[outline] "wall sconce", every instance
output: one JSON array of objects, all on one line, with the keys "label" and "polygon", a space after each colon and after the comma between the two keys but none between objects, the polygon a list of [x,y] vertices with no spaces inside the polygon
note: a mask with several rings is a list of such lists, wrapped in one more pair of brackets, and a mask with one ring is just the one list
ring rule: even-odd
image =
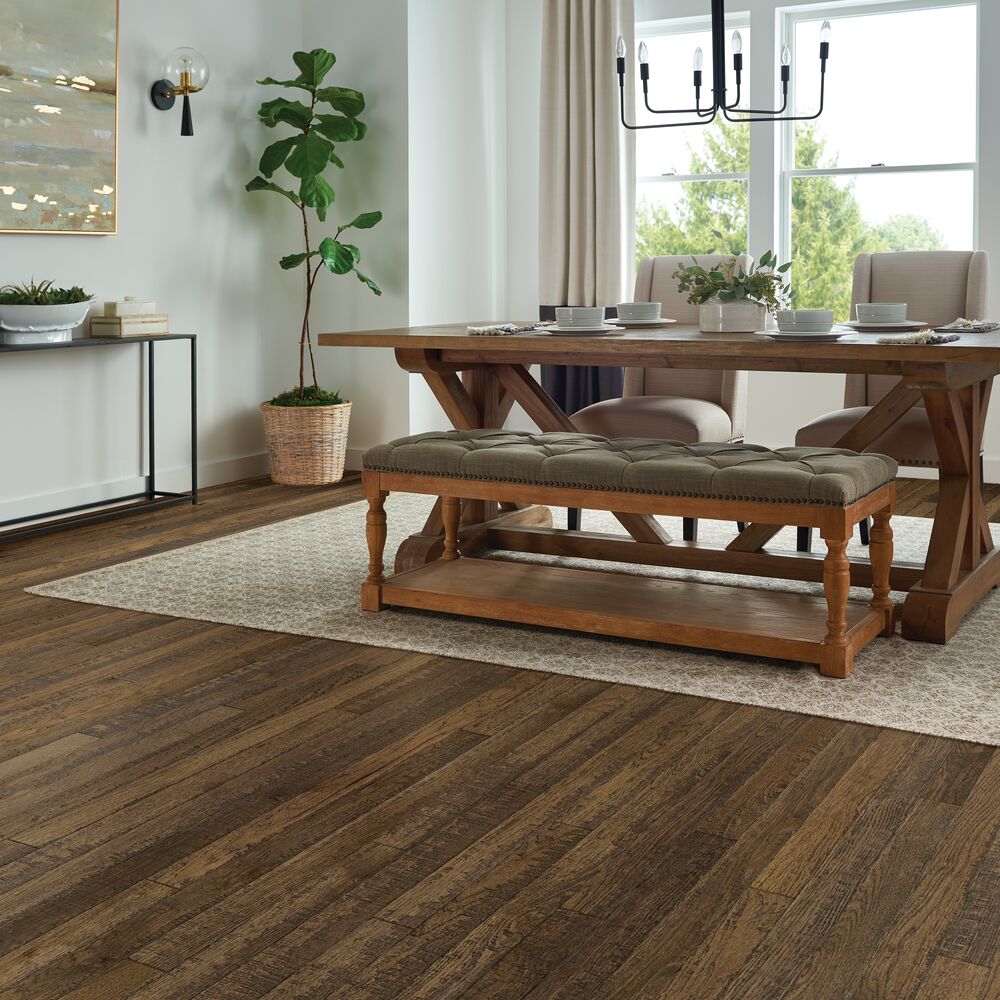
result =
[{"label": "wall sconce", "polygon": [[210,76],[209,64],[203,55],[191,48],[177,48],[167,57],[163,67],[163,78],[152,84],[151,95],[152,102],[158,110],[165,111],[173,109],[177,96],[182,96],[183,102],[181,136],[194,136],[190,96],[201,91],[207,86]]}]

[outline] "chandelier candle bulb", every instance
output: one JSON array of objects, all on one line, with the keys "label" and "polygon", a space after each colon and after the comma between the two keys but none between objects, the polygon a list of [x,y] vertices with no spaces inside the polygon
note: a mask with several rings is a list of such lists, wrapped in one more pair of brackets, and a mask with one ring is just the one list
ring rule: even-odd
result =
[{"label": "chandelier candle bulb", "polygon": [[644,91],[648,90],[649,71],[648,58],[648,50],[645,41],[639,44],[638,55],[640,66],[640,77],[643,84]]},{"label": "chandelier candle bulb", "polygon": [[830,20],[825,20],[821,26],[820,39],[820,54],[822,69],[825,73],[826,62],[829,57],[830,45],[832,33],[832,26]]}]

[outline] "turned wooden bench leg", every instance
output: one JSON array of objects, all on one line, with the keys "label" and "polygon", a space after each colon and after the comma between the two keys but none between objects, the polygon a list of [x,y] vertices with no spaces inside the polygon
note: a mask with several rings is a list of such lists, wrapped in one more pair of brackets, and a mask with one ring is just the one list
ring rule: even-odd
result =
[{"label": "turned wooden bench leg", "polygon": [[822,675],[841,679],[849,677],[853,669],[854,653],[849,643],[846,613],[850,587],[850,563],[846,553],[847,539],[824,537],[828,550],[824,562],[823,584],[828,610],[827,633],[821,649],[820,671]]},{"label": "turned wooden bench leg", "polygon": [[888,637],[894,635],[896,608],[889,596],[890,591],[889,578],[893,557],[893,533],[891,525],[891,510],[888,508],[874,514],[874,525],[870,531],[870,558],[873,576],[873,599],[870,604],[872,608],[883,612],[885,625],[882,635]]},{"label": "turned wooden bench leg", "polygon": [[444,497],[442,501],[442,516],[445,536],[443,552],[441,558],[445,561],[453,561],[460,558],[459,545],[459,537],[462,509],[462,502],[460,498]]},{"label": "turned wooden bench leg", "polygon": [[384,583],[384,552],[387,536],[387,519],[384,506],[388,493],[379,491],[368,496],[369,508],[366,519],[366,536],[369,552],[369,565],[368,576],[362,587],[362,610],[376,612],[383,611],[382,590]]}]

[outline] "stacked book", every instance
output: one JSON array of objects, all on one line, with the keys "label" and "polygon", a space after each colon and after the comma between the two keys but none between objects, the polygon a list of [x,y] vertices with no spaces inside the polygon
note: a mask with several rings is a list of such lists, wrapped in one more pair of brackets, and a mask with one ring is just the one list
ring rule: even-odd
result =
[{"label": "stacked book", "polygon": [[169,320],[166,314],[156,313],[156,302],[142,301],[130,296],[122,301],[105,303],[104,316],[94,316],[91,320],[91,338],[125,338],[164,335],[169,333]]}]

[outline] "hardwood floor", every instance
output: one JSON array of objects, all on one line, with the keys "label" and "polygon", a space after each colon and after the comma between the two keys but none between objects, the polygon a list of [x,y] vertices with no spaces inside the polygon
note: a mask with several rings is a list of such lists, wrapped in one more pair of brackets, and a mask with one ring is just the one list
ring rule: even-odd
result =
[{"label": "hardwood floor", "polygon": [[[23,594],[27,585],[355,500],[359,486],[297,491],[256,482],[206,491],[204,503],[0,546],[0,997],[38,1000],[313,998],[503,998],[750,1000],[999,1000],[1000,985],[1000,753],[971,744],[531,671],[73,604]],[[903,483],[900,513],[932,511],[935,484]],[[1000,511],[1000,490],[991,488],[990,514]]]}]

